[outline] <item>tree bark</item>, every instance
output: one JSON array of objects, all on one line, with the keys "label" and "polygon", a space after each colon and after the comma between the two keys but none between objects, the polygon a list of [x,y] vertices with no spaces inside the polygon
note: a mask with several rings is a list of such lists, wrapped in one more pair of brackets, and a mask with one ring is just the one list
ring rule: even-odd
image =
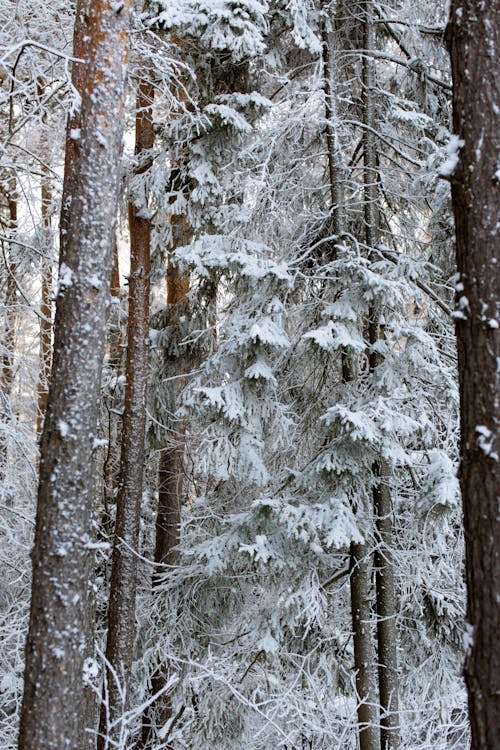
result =
[{"label": "tree bark", "polygon": [[374,507],[376,518],[376,538],[377,544],[375,554],[377,630],[378,658],[378,677],[381,712],[381,750],[393,750],[399,747],[400,742],[399,723],[399,703],[398,699],[399,681],[397,650],[398,637],[397,628],[397,614],[393,552],[393,511],[391,494],[388,484],[390,476],[390,470],[385,460],[381,459],[374,466],[374,475],[380,479],[373,489]]},{"label": "tree bark", "polygon": [[[170,429],[169,445],[160,450],[158,474],[158,502],[156,520],[155,548],[154,557],[156,567],[153,577],[153,588],[159,587],[165,573],[165,566],[175,564],[177,554],[175,548],[179,544],[183,489],[185,438],[184,430],[181,426]],[[143,717],[141,739],[137,746],[139,750],[150,747],[156,735],[156,728],[164,726],[173,714],[170,696],[163,692],[146,710]],[[167,301],[173,326],[181,311],[185,311],[190,283],[189,275],[180,273],[178,266],[169,262],[167,273]],[[190,241],[191,231],[188,223],[184,217],[172,216],[173,249]],[[157,694],[164,688],[168,680],[168,664],[160,663],[151,677],[151,695]],[[169,385],[177,391],[182,387],[176,380]],[[168,744],[165,750],[171,750],[172,746]]]},{"label": "tree bark", "polygon": [[26,650],[25,681],[19,740],[19,750],[56,750],[87,747],[84,670],[91,629],[91,520],[93,501],[93,453],[96,434],[101,370],[104,350],[111,267],[121,160],[130,2],[119,5],[108,0],[91,0],[86,43],[87,50],[81,113],[81,126],[67,191],[66,224],[62,238],[59,288],[57,297],[53,364],[45,422],[42,434],[37,514],[33,554],[33,576],[30,621]]},{"label": "tree bark", "polygon": [[[0,388],[1,408],[5,416],[6,421],[10,421],[11,409],[11,397],[14,375],[14,360],[16,336],[16,307],[17,289],[15,280],[16,264],[12,262],[12,243],[9,249],[8,259],[3,255],[7,264],[6,275],[4,309],[4,321],[3,348],[1,360]],[[8,205],[8,237],[13,237],[17,230],[17,200],[16,181],[13,177],[9,179],[7,199]],[[2,434],[0,438],[0,481],[4,479],[7,460],[8,443],[7,436]]]},{"label": "tree bark", "polygon": [[499,379],[500,346],[499,337],[498,230],[499,189],[498,154],[500,150],[500,131],[498,127],[498,113],[500,109],[500,78],[498,74],[498,51],[500,47],[500,4],[498,0],[453,0],[447,34],[453,77],[453,129],[461,144],[455,171],[451,176],[452,197],[456,229],[456,246],[458,275],[456,325],[461,416],[460,481],[462,491],[466,553],[467,609],[471,645],[465,667],[474,750],[485,750],[500,747],[500,518],[498,512],[498,500],[500,492],[500,444],[498,428],[500,422]]},{"label": "tree bark", "polygon": [[[68,221],[72,197],[75,187],[72,180],[73,168],[79,140],[81,119],[81,106],[75,100],[68,116],[66,126],[64,176],[59,226],[60,240],[60,256],[59,261],[61,262],[62,249],[65,243],[68,229]],[[71,83],[77,97],[82,98],[87,77],[88,45],[90,0],[77,0],[73,37],[73,57],[83,62],[72,62]]]},{"label": "tree bark", "polygon": [[[52,313],[52,265],[49,257],[42,256],[41,261],[41,274],[40,337],[40,367],[37,391],[38,408],[37,419],[37,434],[40,434],[47,406],[48,386],[50,374],[52,350],[52,325],[51,321]],[[50,235],[50,215],[49,211],[52,198],[50,186],[47,176],[43,176],[41,187],[41,208],[44,236],[48,240]],[[44,245],[44,251],[48,252],[48,241]]]},{"label": "tree bark", "polygon": [[[372,465],[376,484],[373,488],[374,511],[376,522],[376,548],[375,552],[377,631],[378,678],[380,709],[380,741],[382,750],[395,750],[400,745],[398,701],[399,683],[397,652],[397,614],[393,554],[393,512],[392,499],[389,487],[390,471],[387,461],[381,458]],[[366,127],[364,138],[364,198],[365,240],[370,260],[376,261],[377,257],[374,251],[378,237],[379,220],[377,159],[374,133],[375,127],[375,71],[373,59],[365,54],[363,62],[364,123]],[[370,353],[369,360],[372,374],[384,359],[377,351],[376,346],[384,337],[384,330],[381,324],[381,311],[377,305],[370,305],[368,318]],[[363,47],[368,51],[376,49],[373,20],[373,0],[365,0],[363,12]]]},{"label": "tree bark", "polygon": [[333,64],[334,60],[335,48],[333,44],[334,33],[330,33],[325,22],[322,37],[323,83],[325,99],[326,135],[326,140],[328,159],[329,188],[331,204],[331,227],[332,233],[337,239],[343,230],[344,211],[343,200],[343,186],[345,178],[342,162],[342,155],[339,147],[336,129],[336,102],[334,88],[335,73]]},{"label": "tree bark", "polygon": [[[106,685],[101,711],[98,748],[108,748],[112,742],[123,742],[128,729],[119,721],[128,704],[135,632],[135,611],[137,576],[137,552],[138,548],[145,451],[146,395],[148,368],[151,221],[147,213],[147,202],[141,189],[135,194],[132,186],[129,213],[131,261],[130,266],[125,402],[122,431],[122,442],[108,619]],[[136,176],[144,174],[151,165],[154,136],[152,110],[154,86],[144,78],[139,85],[136,107],[136,138],[135,151],[137,159]]]},{"label": "tree bark", "polygon": [[356,675],[356,689],[358,701],[358,733],[360,750],[378,750],[379,746],[378,713],[378,702],[375,672],[375,658],[372,637],[371,590],[372,566],[372,553],[368,544],[358,544],[352,543],[350,547],[350,583],[354,654],[354,664]]}]

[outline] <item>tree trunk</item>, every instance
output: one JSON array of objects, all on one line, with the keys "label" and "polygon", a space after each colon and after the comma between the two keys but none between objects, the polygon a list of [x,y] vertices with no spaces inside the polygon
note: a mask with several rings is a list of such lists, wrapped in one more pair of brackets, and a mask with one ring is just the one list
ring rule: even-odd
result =
[{"label": "tree trunk", "polygon": [[[159,460],[158,477],[158,503],[156,519],[155,551],[154,556],[156,567],[153,577],[153,587],[160,585],[166,570],[164,565],[174,565],[176,560],[175,548],[179,542],[183,489],[185,437],[183,426],[170,428],[169,446],[161,449]],[[143,718],[141,739],[137,748],[148,748],[156,736],[156,728],[164,726],[172,716],[172,708],[170,696],[163,692],[145,711]],[[176,265],[169,263],[167,274],[167,300],[173,326],[181,311],[185,311],[190,282],[189,275],[182,275]],[[190,242],[191,230],[185,218],[174,216],[172,219],[174,248]],[[160,663],[151,678],[151,695],[159,694],[168,682],[168,664]],[[174,380],[170,386],[177,391],[183,386]],[[172,746],[167,744],[166,750],[171,750]]]},{"label": "tree trunk", "polygon": [[393,544],[393,513],[391,493],[388,486],[390,471],[386,461],[381,459],[374,466],[374,475],[379,478],[379,483],[373,488],[374,507],[376,518],[376,539],[377,543],[375,556],[377,628],[379,693],[381,709],[381,750],[392,750],[400,746],[398,701],[399,679],[397,652],[397,613],[394,575]]},{"label": "tree trunk", "polygon": [[[81,107],[78,106],[78,102],[73,102],[67,119],[65,145],[64,179],[61,203],[61,211],[59,224],[60,240],[60,253],[59,262],[61,263],[62,249],[65,243],[68,229],[68,220],[72,197],[75,187],[72,180],[74,163],[81,132]],[[77,95],[82,99],[87,78],[88,42],[90,0],[77,0],[75,12],[75,18],[73,38],[73,57],[86,62],[72,62],[71,83]]]},{"label": "tree trunk", "polygon": [[378,750],[379,744],[378,715],[378,706],[375,671],[375,657],[372,638],[371,592],[372,566],[372,554],[368,544],[358,544],[352,543],[350,549],[350,583],[354,654],[354,664],[356,675],[356,689],[358,701],[358,733],[360,750]]},{"label": "tree trunk", "polygon": [[[14,362],[16,331],[16,307],[17,289],[15,279],[16,263],[12,262],[13,253],[11,244],[9,250],[6,272],[4,311],[4,323],[3,346],[1,361],[0,387],[1,407],[5,420],[9,422],[11,413],[11,397],[14,374]],[[9,181],[7,198],[8,204],[8,237],[13,237],[17,230],[17,203],[16,180],[13,176]],[[3,434],[0,437],[0,482],[4,478],[7,461],[8,441],[7,436]]]},{"label": "tree trunk", "polygon": [[33,577],[30,621],[26,650],[25,681],[19,740],[19,750],[60,750],[64,748],[82,748],[88,745],[85,724],[84,660],[88,652],[91,624],[91,520],[93,501],[93,454],[96,435],[101,371],[104,347],[121,158],[130,2],[119,5],[108,0],[91,0],[86,42],[87,51],[81,113],[81,126],[67,191],[66,224],[62,237],[59,291],[57,296],[53,363],[46,415],[41,441],[40,475],[33,559]]},{"label": "tree trunk", "polygon": [[[52,313],[52,265],[49,257],[41,256],[41,274],[40,337],[40,367],[37,391],[38,401],[37,426],[37,434],[40,434],[47,406],[48,384],[50,375],[52,348],[52,325],[51,321]],[[44,244],[44,252],[48,252],[50,232],[50,215],[49,211],[52,199],[51,191],[47,176],[43,176],[41,187],[41,208],[43,229],[46,240]]]},{"label": "tree trunk", "polygon": [[[378,715],[378,701],[376,681],[375,658],[372,631],[371,591],[372,587],[372,555],[369,544],[356,544],[352,543],[350,547],[350,585],[356,690],[358,702],[358,734],[360,750],[378,750],[379,744]],[[341,163],[341,155],[336,143],[335,122],[335,100],[333,88],[334,77],[332,68],[333,34],[329,34],[326,27],[323,32],[323,55],[325,106],[325,113],[327,121],[326,137],[328,160],[329,185],[331,204],[331,231],[336,238],[343,232],[344,214],[342,192],[343,173]],[[355,360],[344,350],[341,355],[342,359],[342,379],[344,383],[350,382],[356,377],[357,369]],[[345,10],[341,9],[341,16],[333,22],[335,26],[342,24]],[[365,179],[365,205],[367,205],[366,192],[367,183]],[[337,256],[335,250],[331,257]]]},{"label": "tree trunk", "polygon": [[331,227],[332,233],[337,239],[343,230],[344,211],[343,200],[343,187],[345,176],[342,166],[342,155],[339,147],[336,126],[337,115],[334,88],[335,73],[332,59],[335,53],[335,47],[332,43],[335,32],[330,33],[325,22],[322,35],[323,85],[325,97],[326,139],[328,158],[328,165],[329,187],[331,203]]},{"label": "tree trunk", "polygon": [[[107,660],[105,692],[101,712],[98,748],[108,748],[111,742],[124,742],[128,729],[118,720],[127,708],[130,690],[130,681],[135,635],[135,613],[138,548],[145,451],[146,397],[148,362],[151,221],[147,213],[147,205],[143,190],[139,190],[136,197],[132,186],[129,215],[131,257],[129,283],[129,301],[125,401],[123,420],[121,457],[108,617]],[[139,85],[136,108],[136,140],[135,151],[138,161],[135,172],[137,176],[144,174],[151,165],[154,137],[152,111],[154,87],[148,80],[142,80]]]},{"label": "tree trunk", "polygon": [[500,109],[500,79],[498,73],[498,51],[500,47],[500,4],[498,0],[453,0],[447,35],[453,75],[453,128],[461,146],[455,171],[451,176],[452,196],[455,219],[458,278],[456,324],[461,415],[461,455],[460,478],[463,502],[468,605],[467,610],[471,644],[465,667],[474,750],[489,750],[500,747],[500,518],[498,512],[498,499],[500,491],[500,444],[498,426],[500,422],[499,379],[500,348],[499,343],[498,226],[499,190],[498,154],[500,150],[500,131],[498,127],[498,113]]},{"label": "tree trunk", "polygon": [[[393,555],[393,514],[392,501],[389,485],[390,471],[386,460],[380,458],[373,466],[373,472],[376,482],[373,492],[377,545],[375,555],[377,628],[378,678],[380,709],[380,740],[382,750],[395,750],[400,744],[399,729],[398,698],[399,686],[397,654],[397,618]],[[377,241],[379,222],[377,180],[377,162],[374,132],[375,126],[375,105],[374,101],[375,79],[374,61],[365,54],[363,63],[364,124],[366,128],[364,136],[364,202],[365,240],[370,260],[377,261],[374,251]],[[381,312],[377,305],[371,305],[369,311],[370,371],[373,373],[382,360],[375,347],[384,336],[381,320]],[[370,51],[375,49],[372,0],[364,2],[363,27],[363,45],[365,50]]]}]

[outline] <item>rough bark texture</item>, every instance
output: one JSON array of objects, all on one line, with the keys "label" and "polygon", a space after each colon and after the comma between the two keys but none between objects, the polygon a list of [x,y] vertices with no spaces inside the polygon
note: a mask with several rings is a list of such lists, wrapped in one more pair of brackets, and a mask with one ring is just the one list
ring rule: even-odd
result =
[{"label": "rough bark texture", "polygon": [[91,516],[93,501],[93,453],[96,434],[101,367],[104,349],[109,290],[122,143],[130,3],[118,5],[107,0],[91,0],[86,44],[87,60],[81,112],[81,133],[78,139],[69,190],[67,223],[61,248],[61,264],[56,310],[54,354],[46,417],[41,442],[40,474],[33,560],[33,577],[30,622],[26,650],[25,683],[20,725],[19,750],[78,750],[88,745],[85,723],[84,659],[88,651],[88,635],[91,630]]},{"label": "rough bark texture", "polygon": [[397,647],[398,638],[397,629],[397,616],[393,552],[393,513],[391,493],[388,486],[390,471],[385,460],[380,460],[374,467],[374,473],[381,480],[374,488],[373,493],[376,518],[377,543],[375,555],[378,663],[379,694],[381,709],[381,750],[392,750],[398,747],[400,742],[398,703],[399,675],[398,670]]},{"label": "rough bark texture", "polygon": [[[66,127],[64,177],[59,227],[60,233],[60,244],[62,249],[66,238],[69,213],[73,192],[75,188],[72,181],[73,167],[77,151],[78,137],[81,121],[81,109],[75,101],[68,117]],[[88,61],[88,33],[90,0],[77,0],[75,12],[75,20],[73,38],[73,56],[79,60]],[[72,86],[77,96],[82,97],[87,76],[86,62],[73,62],[72,66],[71,77]]]},{"label": "rough bark texture", "polygon": [[356,689],[358,700],[358,733],[360,750],[378,750],[379,746],[378,713],[378,702],[376,686],[375,659],[372,637],[371,590],[372,564],[372,556],[370,548],[367,544],[352,544],[350,550],[351,569],[350,576],[351,605],[354,649],[354,663],[356,674]]},{"label": "rough bark texture", "polygon": [[499,295],[498,256],[499,172],[500,130],[498,120],[500,108],[500,77],[498,73],[498,55],[500,48],[500,1],[453,0],[447,34],[453,73],[453,130],[462,143],[455,171],[451,178],[453,206],[455,216],[458,277],[456,323],[461,413],[461,458],[460,479],[463,499],[468,603],[467,619],[471,627],[471,647],[467,657],[465,670],[474,750],[489,750],[500,747],[500,519],[498,512],[500,489],[500,441],[498,435],[500,417],[499,372]]},{"label": "rough bark texture", "polygon": [[[386,461],[381,459],[372,466],[376,483],[373,489],[374,511],[376,527],[376,548],[374,560],[376,573],[376,590],[378,686],[380,709],[380,742],[382,750],[395,750],[400,744],[398,705],[397,620],[394,568],[392,553],[393,543],[393,510],[389,482],[390,470]],[[364,136],[364,204],[365,240],[370,260],[376,262],[377,256],[374,252],[378,238],[379,228],[377,156],[374,132],[375,128],[375,72],[374,61],[366,55],[363,59],[363,81],[364,123],[366,130]],[[378,343],[384,336],[379,306],[371,304],[368,316],[368,333],[370,348],[369,363],[372,374],[383,360],[376,347]],[[372,0],[365,0],[363,7],[363,45],[365,50],[375,50],[375,41],[373,19],[374,9]]]},{"label": "rough bark texture", "polygon": [[[137,190],[137,198],[132,187],[132,195],[129,205],[129,218],[131,258],[130,267],[125,402],[123,419],[121,456],[108,616],[108,633],[106,655],[109,664],[101,713],[98,748],[110,747],[110,742],[122,742],[127,731],[118,719],[127,708],[135,633],[135,613],[138,548],[145,451],[146,395],[148,364],[151,223],[142,190]],[[154,88],[146,79],[139,84],[136,108],[136,138],[135,151],[137,159],[136,175],[141,175],[150,167],[154,142],[152,111]]]},{"label": "rough bark texture", "polygon": [[183,476],[184,434],[175,433],[171,447],[162,450],[160,454],[158,474],[159,498],[158,509],[156,521],[156,537],[154,558],[157,565],[157,572],[160,577],[164,572],[164,565],[171,565],[175,563],[176,556],[173,549],[179,543],[179,529],[181,510]]}]

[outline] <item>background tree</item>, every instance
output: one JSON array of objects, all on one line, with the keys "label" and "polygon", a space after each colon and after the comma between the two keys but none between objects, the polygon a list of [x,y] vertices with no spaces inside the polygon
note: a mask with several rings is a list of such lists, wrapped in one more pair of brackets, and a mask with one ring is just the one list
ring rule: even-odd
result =
[{"label": "background tree", "polygon": [[[148,364],[150,272],[150,244],[151,224],[146,191],[132,185],[129,206],[130,253],[129,295],[125,398],[122,428],[122,441],[111,578],[110,585],[106,658],[108,662],[101,714],[99,748],[107,747],[109,742],[117,741],[126,742],[126,729],[118,719],[126,711],[130,693],[130,676],[135,636],[135,606],[137,579],[137,558],[145,457],[146,395]],[[139,176],[143,175],[151,165],[154,142],[152,109],[154,94],[153,83],[144,78],[139,84],[136,105],[135,153],[137,162],[134,172]]]}]

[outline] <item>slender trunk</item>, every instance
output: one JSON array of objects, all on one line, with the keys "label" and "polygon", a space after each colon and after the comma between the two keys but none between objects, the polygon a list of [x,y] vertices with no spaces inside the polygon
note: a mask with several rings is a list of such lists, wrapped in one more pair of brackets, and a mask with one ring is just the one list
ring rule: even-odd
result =
[{"label": "slender trunk", "polygon": [[[372,579],[372,554],[369,545],[352,543],[350,547],[350,586],[354,655],[354,667],[356,675],[356,690],[358,702],[358,733],[360,750],[378,750],[379,744],[378,717],[378,706],[375,667],[375,657],[372,633],[372,612],[371,601]],[[341,167],[341,157],[336,144],[335,121],[335,101],[333,87],[332,53],[333,53],[332,37],[325,28],[323,35],[323,56],[325,103],[325,113],[327,121],[326,137],[330,183],[331,215],[331,225],[332,233],[337,236],[342,233],[344,222],[344,212],[342,196],[343,173]],[[342,379],[344,383],[352,381],[356,376],[356,363],[347,351],[341,353],[342,361]],[[333,260],[336,255],[335,250],[332,255]]]},{"label": "slender trunk", "polygon": [[[0,388],[1,408],[6,420],[10,420],[11,410],[11,397],[14,375],[14,362],[16,331],[16,305],[17,289],[15,281],[16,265],[12,260],[14,254],[11,243],[9,250],[8,260],[4,255],[7,264],[6,271],[4,310],[4,323],[3,346],[1,361]],[[13,237],[17,230],[17,203],[16,180],[13,176],[9,181],[8,204],[8,236]],[[0,438],[0,480],[3,480],[7,461],[8,439],[3,433]]]},{"label": "slender trunk", "polygon": [[[158,475],[158,503],[156,521],[155,551],[154,556],[156,568],[153,578],[153,588],[159,586],[165,573],[165,565],[175,564],[177,554],[175,548],[179,543],[183,490],[185,435],[183,427],[175,424],[169,431],[169,445],[160,451]],[[143,718],[141,739],[137,749],[150,747],[156,735],[156,727],[163,727],[172,716],[172,706],[170,696],[164,692],[146,709]],[[167,301],[170,312],[170,323],[173,325],[181,312],[185,312],[190,282],[189,275],[181,274],[178,267],[170,262],[167,273]],[[172,223],[174,249],[190,241],[191,231],[185,218],[173,216]],[[151,678],[151,695],[159,694],[167,683],[169,675],[167,663],[160,663]],[[176,392],[174,398],[183,385],[174,379],[170,385]],[[171,750],[172,746],[168,744],[165,750]]]},{"label": "slender trunk", "polygon": [[[378,672],[378,683],[381,714],[380,719],[380,740],[382,750],[395,750],[399,745],[398,691],[399,687],[397,656],[396,598],[394,581],[393,542],[393,515],[392,500],[388,484],[390,472],[386,461],[381,459],[372,466],[376,482],[373,489],[374,509],[376,520],[376,537],[377,545],[375,554]],[[379,227],[376,150],[374,135],[375,121],[374,91],[375,87],[375,72],[374,61],[365,54],[363,63],[364,124],[366,128],[364,136],[364,203],[365,241],[370,260],[376,260],[375,249]],[[371,305],[369,311],[370,369],[372,373],[383,360],[374,348],[383,336],[379,306]],[[372,0],[365,0],[363,11],[363,45],[365,50],[375,50]]]},{"label": "slender trunk", "polygon": [[84,660],[88,654],[92,612],[90,602],[92,561],[93,453],[96,434],[101,370],[104,350],[114,232],[116,216],[123,128],[130,3],[126,1],[120,7],[108,0],[91,0],[86,43],[87,51],[81,113],[81,131],[71,172],[65,231],[62,238],[59,290],[57,297],[53,361],[46,416],[41,441],[40,473],[34,546],[31,609],[26,651],[25,679],[19,741],[19,750],[55,750],[87,747]]},{"label": "slender trunk", "polygon": [[119,385],[119,379],[123,372],[122,353],[123,336],[122,331],[122,318],[120,292],[119,262],[117,241],[115,239],[113,251],[113,262],[110,291],[112,300],[109,325],[109,353],[108,364],[111,371],[111,378],[110,387],[104,402],[106,413],[108,446],[103,466],[103,509],[100,521],[101,531],[104,539],[109,539],[113,533],[113,522],[111,509],[116,503],[116,490],[118,482],[120,458],[120,441],[123,401],[121,397],[121,389]]},{"label": "slender trunk", "polygon": [[473,750],[485,750],[500,747],[500,519],[497,500],[500,493],[500,441],[498,431],[500,420],[500,359],[498,257],[498,232],[500,131],[498,127],[498,113],[500,109],[500,78],[498,74],[498,50],[500,46],[500,1],[453,0],[447,36],[453,74],[453,129],[461,144],[455,171],[451,176],[452,198],[455,218],[458,279],[456,288],[458,309],[455,315],[458,352],[458,365],[461,417],[460,476],[463,504],[466,556],[467,598],[467,618],[470,630],[470,649],[466,658],[465,674],[468,691]]},{"label": "slender trunk", "polygon": [[375,671],[374,667],[375,661],[372,634],[371,593],[372,567],[372,554],[369,545],[352,543],[350,549],[350,583],[354,654],[354,663],[356,674],[356,689],[358,700],[358,730],[360,750],[377,750],[379,746],[378,713],[378,706]]},{"label": "slender trunk", "polygon": [[328,161],[329,186],[331,203],[331,231],[337,237],[343,232],[343,193],[344,175],[342,167],[342,157],[338,142],[336,127],[337,112],[333,81],[335,80],[334,73],[333,57],[336,49],[332,43],[333,33],[329,32],[325,23],[323,31],[322,55],[323,59],[323,83],[325,98],[326,138]]},{"label": "slender trunk", "polygon": [[[101,711],[98,749],[108,748],[112,742],[124,742],[127,735],[127,728],[119,719],[127,708],[130,690],[130,681],[135,635],[135,614],[138,546],[145,452],[146,396],[148,361],[151,221],[147,214],[147,205],[143,190],[138,190],[136,196],[132,187],[132,195],[129,205],[129,219],[131,258],[130,269],[125,401],[123,420],[121,457],[108,617],[107,660],[105,693]],[[135,172],[138,177],[150,168],[154,141],[152,110],[154,87],[148,80],[142,80],[139,85],[136,107],[136,140],[135,151],[138,161]]]},{"label": "slender trunk", "polygon": [[391,495],[388,485],[390,471],[386,461],[381,459],[374,466],[374,472],[380,482],[373,488],[374,506],[376,516],[377,544],[375,555],[378,662],[378,675],[381,712],[381,750],[392,750],[400,746],[399,732],[398,693],[399,685],[397,651],[397,617],[393,552],[393,512]]},{"label": "slender trunk", "polygon": [[[40,434],[47,406],[48,386],[50,374],[52,350],[52,325],[51,321],[52,311],[52,264],[49,257],[43,255],[41,261],[41,274],[40,337],[40,367],[37,391],[38,401],[37,426],[37,434]],[[50,185],[46,176],[43,176],[41,187],[41,209],[44,234],[47,240],[44,244],[44,252],[48,252],[50,232],[50,207],[52,198]]]},{"label": "slender trunk", "polygon": [[110,291],[113,305],[117,308],[113,317],[112,324],[110,328],[109,357],[109,366],[119,373],[121,369],[122,351],[122,336],[120,314],[119,310],[120,306],[120,295],[121,289],[120,284],[119,263],[118,244],[115,239],[113,251],[113,262]]},{"label": "slender trunk", "polygon": [[157,584],[161,579],[165,565],[174,565],[176,558],[174,550],[179,541],[179,528],[181,512],[183,477],[184,433],[180,430],[172,432],[171,447],[162,449],[159,457],[158,480],[159,495],[156,522],[155,551],[154,557],[157,568],[153,583]]}]

